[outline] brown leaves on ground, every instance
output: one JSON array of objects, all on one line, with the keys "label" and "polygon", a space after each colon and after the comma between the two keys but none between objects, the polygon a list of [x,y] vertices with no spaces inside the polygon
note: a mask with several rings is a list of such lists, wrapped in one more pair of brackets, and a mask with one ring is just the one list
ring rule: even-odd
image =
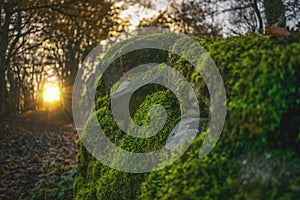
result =
[{"label": "brown leaves on ground", "polygon": [[63,119],[55,120],[53,113],[45,112],[31,112],[15,119],[7,119],[2,121],[2,127],[0,127],[0,144],[1,148],[0,155],[0,199],[14,199],[23,198],[28,195],[28,190],[32,188],[37,180],[44,164],[55,160],[57,165],[68,167],[75,165],[75,158],[77,151],[76,147],[77,135],[72,123],[70,120],[61,120]]}]

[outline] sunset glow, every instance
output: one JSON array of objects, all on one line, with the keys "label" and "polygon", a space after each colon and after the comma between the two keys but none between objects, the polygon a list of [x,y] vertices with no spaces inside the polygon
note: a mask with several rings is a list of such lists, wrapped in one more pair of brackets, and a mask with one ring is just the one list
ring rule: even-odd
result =
[{"label": "sunset glow", "polygon": [[54,83],[48,83],[44,85],[44,89],[43,98],[45,102],[49,102],[58,101],[60,100],[60,91],[58,85]]}]

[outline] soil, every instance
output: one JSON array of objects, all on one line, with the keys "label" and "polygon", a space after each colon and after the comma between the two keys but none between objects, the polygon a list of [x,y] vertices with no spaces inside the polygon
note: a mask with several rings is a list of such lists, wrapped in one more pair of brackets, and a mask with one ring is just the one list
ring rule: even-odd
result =
[{"label": "soil", "polygon": [[58,165],[66,167],[74,167],[76,164],[75,159],[77,151],[76,147],[76,143],[78,136],[72,120],[66,114],[61,111],[28,111],[28,112],[20,116],[2,119],[0,122],[0,144],[1,148],[0,155],[0,199],[24,199],[29,194],[29,190],[32,189],[42,171],[44,165],[53,161]]}]

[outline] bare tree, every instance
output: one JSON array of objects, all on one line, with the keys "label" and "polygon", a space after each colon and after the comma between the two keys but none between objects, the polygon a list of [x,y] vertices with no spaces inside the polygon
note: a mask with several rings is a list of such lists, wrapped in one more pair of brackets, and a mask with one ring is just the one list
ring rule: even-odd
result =
[{"label": "bare tree", "polygon": [[241,33],[250,31],[251,32],[265,33],[270,27],[287,27],[287,21],[289,21],[291,26],[294,27],[299,23],[300,0],[291,0],[287,1],[279,0],[248,0],[244,1],[230,0],[225,0],[226,4],[231,6],[223,8],[221,13],[229,13],[230,18],[231,26],[234,27],[234,32]]},{"label": "bare tree", "polygon": [[143,20],[139,26],[150,26],[167,27],[174,30],[179,31],[186,34],[197,35],[220,35],[221,28],[220,27],[215,20],[214,15],[216,11],[215,5],[210,2],[209,0],[205,1],[196,0],[192,1],[185,1],[179,2],[175,0],[172,0],[169,6],[166,11],[162,11],[156,16],[150,19]]},{"label": "bare tree", "polygon": [[[107,38],[110,33],[119,24],[114,21],[116,13],[112,11],[112,3],[104,0],[102,1],[92,0],[87,2],[82,0],[68,0],[60,2],[48,1],[42,0],[38,1],[28,0],[13,0],[9,1],[1,1],[0,4],[0,92],[0,117],[8,112],[8,102],[14,97],[13,93],[18,92],[18,96],[24,95],[28,90],[32,90],[34,81],[40,82],[42,78],[38,78],[34,71],[44,70],[44,66],[50,63],[55,72],[65,87],[65,92],[69,101],[65,103],[71,107],[70,102],[73,82],[74,82],[78,68],[84,58],[93,47],[99,44],[101,40]],[[43,59],[36,58],[38,49],[42,49]],[[10,107],[15,110],[16,105],[21,103],[16,102]],[[26,85],[26,80],[31,80],[31,87]],[[44,46],[50,43],[52,47]],[[22,98],[17,98],[19,102]],[[22,90],[17,89],[23,87]]]},{"label": "bare tree", "polygon": [[36,25],[38,24],[37,18],[33,17],[32,10],[36,8],[46,6],[36,6],[33,1],[16,1],[12,0],[10,1],[2,1],[0,4],[0,41],[0,106],[0,117],[9,111],[7,110],[8,96],[8,88],[7,88],[10,76],[11,76],[11,70],[8,69],[10,65],[13,57],[25,50],[24,48],[33,48],[28,46],[26,47],[25,46],[28,42],[27,35],[34,34],[40,31],[40,27]]}]

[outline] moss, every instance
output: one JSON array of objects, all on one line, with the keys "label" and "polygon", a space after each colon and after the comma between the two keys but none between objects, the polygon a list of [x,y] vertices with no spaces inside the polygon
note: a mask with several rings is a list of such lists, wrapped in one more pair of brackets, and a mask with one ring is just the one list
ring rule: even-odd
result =
[{"label": "moss", "polygon": [[203,141],[203,136],[199,136],[194,142],[191,149],[187,152],[177,161],[168,167],[157,171],[151,172],[145,181],[142,185],[142,193],[139,199],[219,199],[230,199],[235,191],[236,191],[239,184],[237,179],[238,171],[231,165],[227,155],[222,152],[220,147],[218,150],[214,149],[205,159],[198,159],[199,147]]},{"label": "moss", "polygon": [[[224,39],[220,38],[196,37],[195,39],[208,51],[215,62],[223,78],[227,94],[227,116],[224,129],[221,138],[211,153],[203,159],[198,158],[199,148],[202,144],[205,133],[197,137],[189,150],[178,160],[167,167],[150,173],[140,174],[133,174],[121,172],[104,166],[87,152],[82,143],[78,141],[78,154],[77,158],[79,173],[74,185],[75,199],[222,199],[296,199],[299,192],[299,170],[286,168],[287,172],[293,172],[294,177],[288,177],[287,182],[275,175],[270,183],[266,184],[258,180],[250,185],[242,178],[243,168],[234,161],[242,155],[272,153],[284,164],[288,160],[299,160],[299,150],[300,140],[298,139],[300,118],[300,56],[300,36],[294,36],[285,46],[276,43],[266,36],[247,34],[249,35]],[[180,116],[178,102],[172,93],[163,87],[147,86],[136,92],[130,103],[130,112],[135,122],[140,125],[147,125],[150,119],[148,113],[150,107],[157,103],[164,105],[168,114],[166,126],[155,136],[145,139],[135,138],[124,133],[117,127],[111,113],[108,95],[113,87],[113,83],[104,84],[118,79],[106,80],[102,78],[99,82],[99,90],[97,98],[97,114],[99,123],[111,141],[123,149],[134,152],[148,152],[161,148],[164,144],[169,132],[174,126]],[[210,104],[209,95],[203,79],[186,60],[170,53],[167,57],[172,67],[184,75],[197,90],[202,115],[209,116],[209,108]],[[130,56],[125,56],[113,63],[115,69],[119,67],[120,75],[131,67],[124,67],[124,63],[128,66],[135,66]],[[148,49],[139,53],[151,53],[145,60],[139,58],[138,64],[155,59],[159,53]],[[190,48],[186,52],[191,55],[194,49]],[[158,37],[154,37],[148,40],[159,41]],[[159,59],[164,62],[166,54]],[[291,163],[288,166],[299,166]],[[128,131],[136,131],[130,127]],[[118,54],[112,54],[108,59]],[[120,52],[124,47],[119,46]],[[175,45],[174,48],[183,48]]]},{"label": "moss", "polygon": [[[138,153],[155,151],[162,148],[165,144],[165,142],[171,130],[174,126],[174,124],[179,117],[180,113],[179,106],[177,101],[173,94],[169,91],[163,92],[155,92],[154,94],[148,95],[140,106],[135,115],[133,119],[138,125],[142,125],[147,126],[150,120],[149,111],[152,106],[156,104],[162,105],[166,109],[167,115],[166,123],[165,127],[154,136],[146,139],[142,138],[133,137],[129,135],[125,135],[120,145],[125,150]],[[132,132],[137,131],[129,126],[128,133]],[[159,116],[159,112],[155,114]],[[161,122],[158,119],[157,122]]]},{"label": "moss", "polygon": [[144,174],[132,174],[126,173],[111,169],[112,170],[108,170],[95,184],[96,184],[98,189],[97,192],[97,198],[100,199],[115,199],[117,200],[121,198],[122,199],[136,199],[140,192],[139,188],[144,179]]},{"label": "moss", "polygon": [[[146,139],[138,139],[128,135],[123,135],[119,137],[120,131],[116,129],[116,125],[107,107],[103,107],[96,112],[98,117],[99,122],[109,138],[116,143],[117,142],[120,147],[128,151],[135,152],[147,152],[155,150],[155,148],[160,149],[165,143],[166,138],[169,134],[170,130],[174,125],[180,114],[178,103],[173,94],[169,91],[154,91],[154,93],[147,95],[137,111],[136,112],[133,118],[135,122],[141,125],[148,125],[150,119],[149,115],[145,115],[153,105],[158,104],[163,105],[167,112],[167,116],[168,126],[164,127],[157,135]],[[96,196],[99,199],[119,199],[120,195],[126,199],[132,199],[137,197],[140,193],[139,186],[144,180],[144,174],[131,174],[122,172],[106,167],[96,160],[92,158],[90,154],[86,152],[80,141],[78,145],[80,152],[77,157],[77,160],[81,170],[80,173],[86,177],[77,178],[77,182],[75,184],[75,193],[84,193],[82,194],[78,194],[78,198],[87,195],[89,184],[92,182],[97,189]],[[85,131],[94,130],[92,121],[89,119],[85,127]],[[88,184],[79,185],[79,183],[84,182],[86,179]],[[95,190],[94,188],[90,191],[94,194]],[[84,151],[88,155],[81,155]],[[117,137],[119,138],[116,142],[115,138]],[[127,131],[135,131],[130,129]],[[89,157],[89,161],[85,159]],[[83,187],[82,190],[78,188]],[[137,189],[132,190],[133,187]]]}]

